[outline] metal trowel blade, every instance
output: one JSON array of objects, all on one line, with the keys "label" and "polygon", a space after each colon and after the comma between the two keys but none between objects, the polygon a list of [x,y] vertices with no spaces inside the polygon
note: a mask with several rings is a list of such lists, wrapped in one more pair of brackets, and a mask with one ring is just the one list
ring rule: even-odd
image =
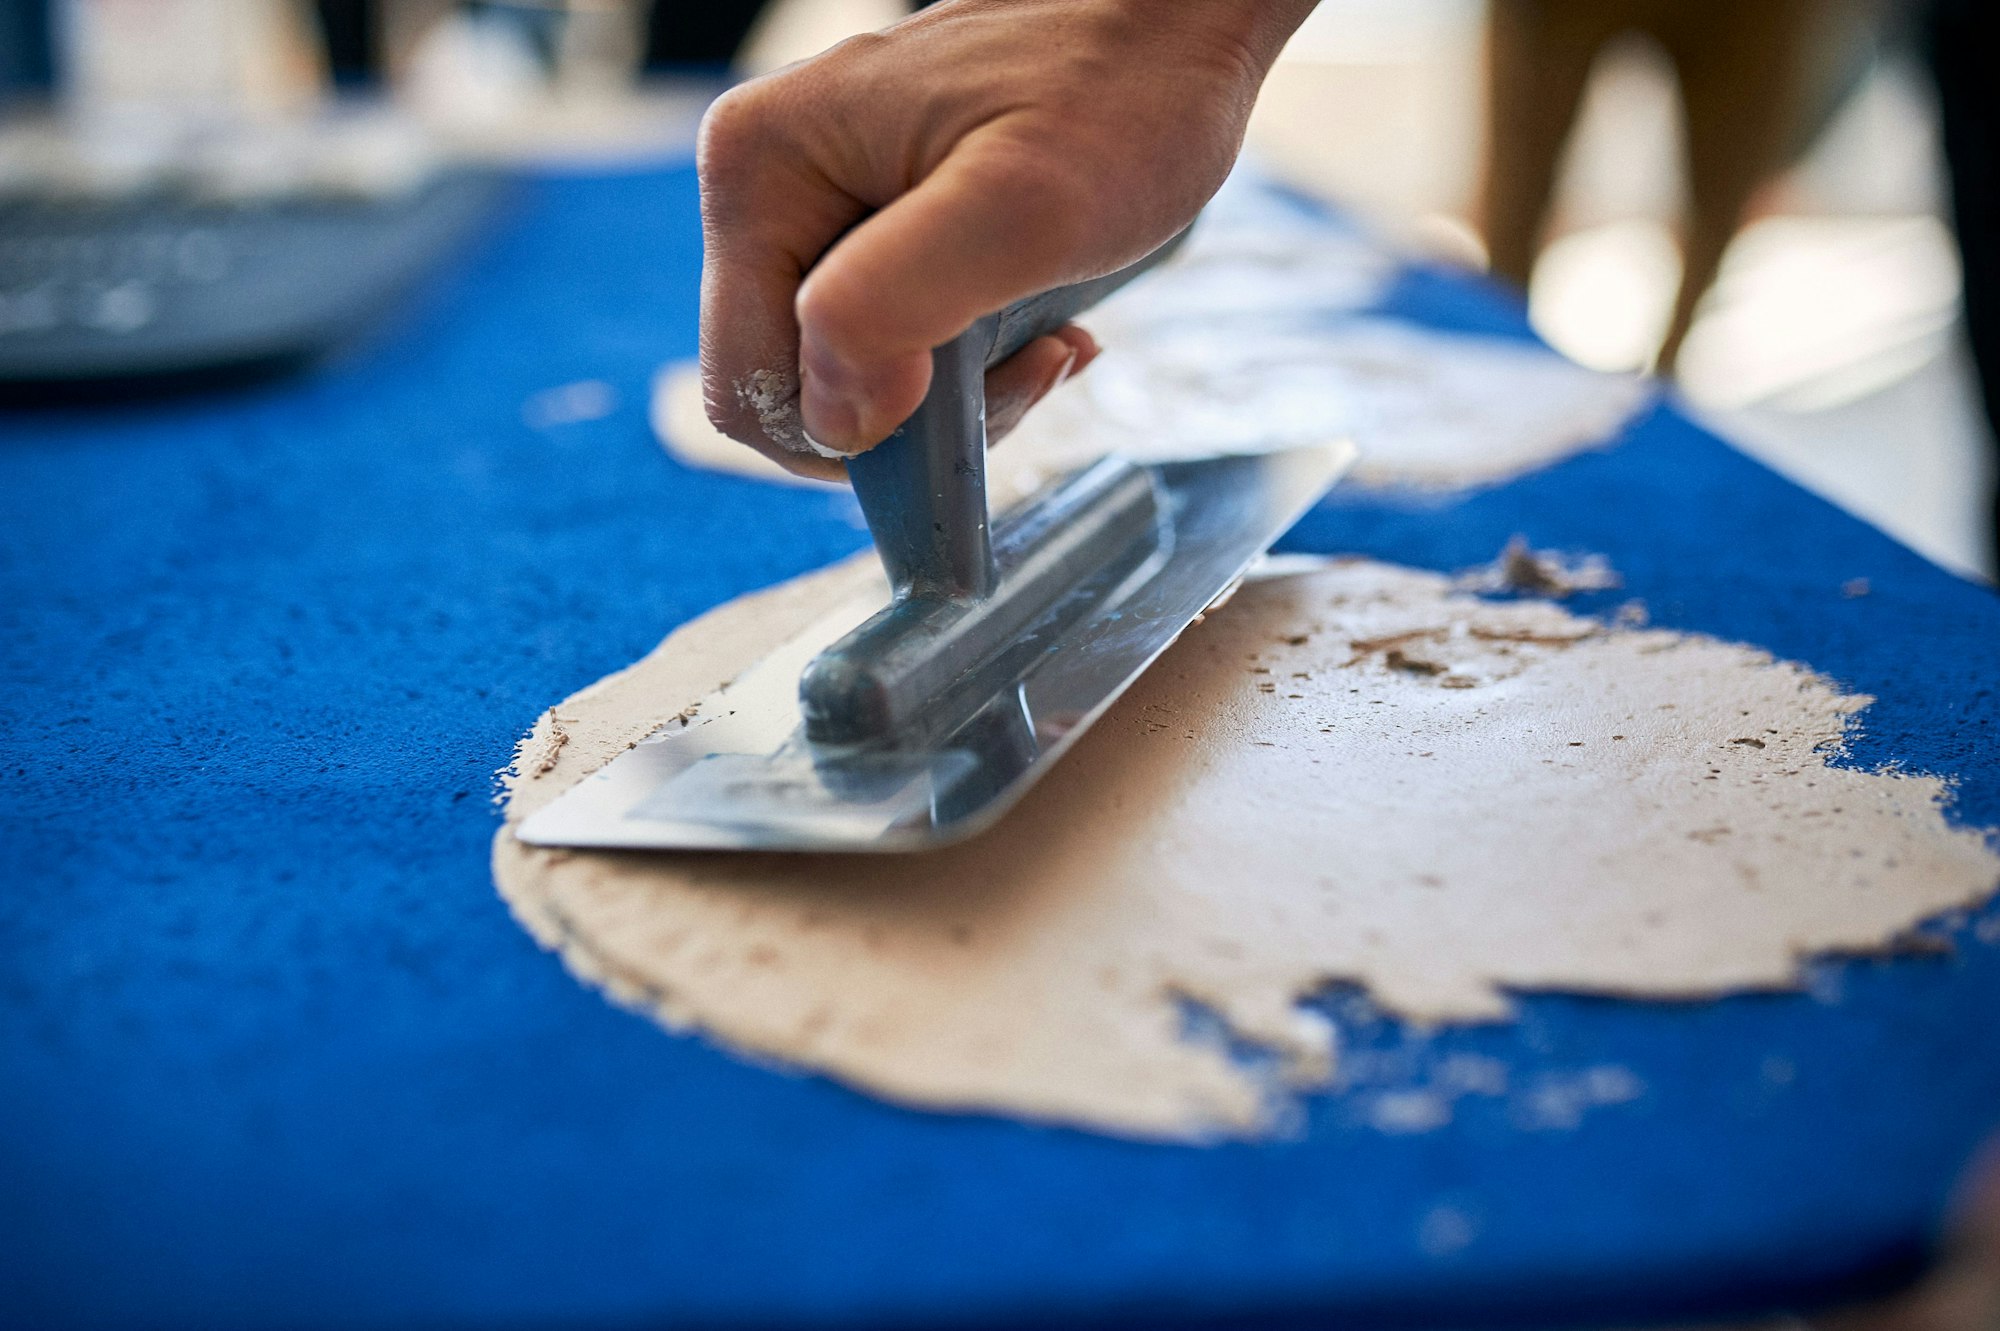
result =
[{"label": "metal trowel blade", "polygon": [[1093,607],[987,698],[950,734],[914,748],[856,749],[813,745],[804,736],[799,699],[799,675],[817,654],[879,608],[879,597],[838,609],[760,661],[681,723],[670,723],[570,789],[518,827],[519,840],[537,846],[665,850],[906,851],[936,847],[971,836],[994,823],[1201,613],[1238,583],[1253,562],[1318,499],[1353,461],[1351,445],[1328,444],[1148,465],[1165,501],[1159,555],[1136,569],[1113,570],[1077,588]]}]

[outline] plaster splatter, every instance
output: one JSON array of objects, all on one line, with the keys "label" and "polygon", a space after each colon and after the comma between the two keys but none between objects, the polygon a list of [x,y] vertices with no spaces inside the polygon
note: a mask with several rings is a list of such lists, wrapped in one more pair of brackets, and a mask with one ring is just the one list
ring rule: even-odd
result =
[{"label": "plaster splatter", "polygon": [[[1681,1000],[1808,983],[1815,955],[1882,949],[1916,922],[1991,894],[2000,862],[1982,835],[1949,824],[1941,778],[1834,765],[1866,699],[1755,649],[1693,635],[1611,626],[1539,600],[1486,601],[1429,572],[1354,561],[1250,584],[1181,640],[996,830],[962,847],[902,858],[621,855],[533,850],[514,841],[511,825],[739,672],[827,603],[880,580],[872,566],[852,562],[726,606],[677,632],[644,660],[561,704],[566,744],[551,749],[547,716],[528,737],[493,861],[499,888],[521,921],[579,975],[665,1024],[913,1106],[999,1112],[1145,1138],[1186,1140],[1279,1131],[1302,1093],[1339,1084],[1336,1027],[1305,1000],[1341,984],[1360,985],[1383,1010],[1430,1024],[1506,1020],[1512,991],[1560,991]],[[1442,1122],[1457,1097],[1506,1091],[1523,1127],[1556,1129],[1643,1091],[1612,1067],[1513,1088],[1487,1068],[1371,1109],[1391,1131],[1423,1131]],[[1213,1016],[1220,1038],[1191,1037],[1189,1007]]]},{"label": "plaster splatter", "polygon": [[1517,593],[1560,600],[1582,592],[1610,590],[1622,585],[1619,575],[1601,555],[1590,554],[1575,559],[1562,552],[1532,549],[1524,536],[1515,535],[1492,563],[1464,571],[1453,582],[1458,590],[1498,593]]},{"label": "plaster splatter", "polygon": [[766,369],[755,370],[733,386],[739,403],[754,413],[767,438],[774,444],[791,452],[819,452],[818,448],[807,438],[802,424],[799,403],[800,388],[797,373],[791,369]]}]

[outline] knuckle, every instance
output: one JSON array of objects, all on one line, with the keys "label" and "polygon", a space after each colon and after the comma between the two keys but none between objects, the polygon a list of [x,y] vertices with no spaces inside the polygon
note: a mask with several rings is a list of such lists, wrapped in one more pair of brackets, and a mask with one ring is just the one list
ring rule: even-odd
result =
[{"label": "knuckle", "polygon": [[893,58],[901,43],[896,38],[881,32],[863,32],[850,35],[823,52],[812,64],[819,69],[851,77],[868,69],[871,64],[886,58]]},{"label": "knuckle", "polygon": [[812,329],[816,337],[843,349],[849,349],[866,340],[871,330],[870,312],[873,307],[858,283],[850,278],[844,266],[830,263],[814,270],[799,289],[795,308],[800,327]]},{"label": "knuckle", "polygon": [[1040,267],[1060,267],[1075,263],[1099,229],[1102,201],[1086,179],[1056,154],[1021,150],[994,154],[981,170],[981,189],[995,199],[1008,201],[1005,206],[1020,219],[1014,239],[1023,256]]},{"label": "knuckle", "polygon": [[752,163],[771,134],[770,92],[758,81],[735,86],[717,98],[703,115],[697,134],[697,171],[705,187],[737,178]]}]

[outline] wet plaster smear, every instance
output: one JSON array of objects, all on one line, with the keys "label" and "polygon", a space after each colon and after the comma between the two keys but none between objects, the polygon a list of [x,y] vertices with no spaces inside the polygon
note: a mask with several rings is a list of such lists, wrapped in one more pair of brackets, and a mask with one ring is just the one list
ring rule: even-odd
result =
[{"label": "wet plaster smear", "polygon": [[[1425,571],[1351,561],[1253,582],[1190,631],[997,829],[961,848],[905,858],[620,855],[527,849],[503,828],[493,848],[497,883],[520,920],[580,977],[667,1025],[915,1107],[993,1111],[1145,1138],[1191,1139],[1270,1132],[1298,1093],[1331,1083],[1339,1056],[1332,1026],[1299,1003],[1334,982],[1360,983],[1384,1009],[1428,1023],[1506,1019],[1509,990],[1555,990],[1677,1000],[1797,984],[1803,960],[1820,951],[1877,949],[1923,918],[1988,895],[2000,864],[1982,836],[1947,823],[1939,778],[1829,766],[1868,700],[1741,644],[1582,619],[1549,600],[1487,601]],[[557,705],[523,742],[507,818],[512,824],[691,704],[691,725],[729,704],[714,692],[784,637],[880,575],[852,562],[725,606],[676,632],[645,660]],[[1187,1017],[1193,1007],[1272,1056],[1242,1061]]]}]

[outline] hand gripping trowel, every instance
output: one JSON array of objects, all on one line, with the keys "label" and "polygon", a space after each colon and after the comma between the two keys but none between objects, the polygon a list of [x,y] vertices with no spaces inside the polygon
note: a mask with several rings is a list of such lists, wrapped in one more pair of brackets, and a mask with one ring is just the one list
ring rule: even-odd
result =
[{"label": "hand gripping trowel", "polygon": [[1194,619],[1237,584],[1251,563],[1326,491],[1352,457],[1345,444],[1142,465],[1113,456],[1060,480],[990,525],[986,495],[983,372],[1036,338],[1054,330],[1168,255],[1178,241],[1107,277],[1049,291],[983,319],[934,354],[932,387],[918,411],[887,441],[849,461],[847,470],[894,593],[890,604],[854,628],[866,608],[837,613],[763,659],[683,723],[669,723],[526,820],[516,834],[531,845],[644,849],[871,851],[923,849],[966,837],[993,823]]}]

